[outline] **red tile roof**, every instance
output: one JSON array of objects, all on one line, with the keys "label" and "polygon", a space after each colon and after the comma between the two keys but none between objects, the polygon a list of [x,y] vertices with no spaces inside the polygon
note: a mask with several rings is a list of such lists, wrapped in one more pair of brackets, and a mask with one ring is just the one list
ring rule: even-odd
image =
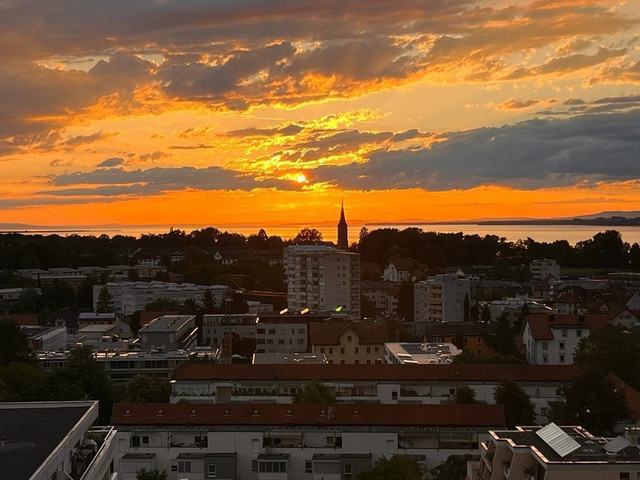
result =
[{"label": "red tile roof", "polygon": [[552,329],[568,327],[571,328],[579,328],[583,326],[590,329],[590,331],[595,331],[603,328],[608,324],[609,320],[606,315],[598,314],[588,314],[584,315],[572,314],[558,314],[537,313],[526,316],[526,322],[529,326],[532,337],[536,340],[553,340],[553,336]]},{"label": "red tile roof", "polygon": [[611,372],[604,378],[612,383],[616,389],[623,391],[628,409],[629,409],[631,418],[637,423],[640,422],[640,393],[617,376]]},{"label": "red tile roof", "polygon": [[308,364],[257,365],[243,364],[208,364],[184,363],[177,367],[176,380],[307,380],[311,379],[328,380],[412,381],[501,381],[504,377],[515,381],[552,382],[567,382],[584,371],[584,366],[577,365],[479,364],[422,365],[400,365],[388,364],[378,365]]},{"label": "red tile roof", "polygon": [[130,404],[117,404],[113,407],[111,423],[115,425],[309,425],[357,425],[428,426],[470,426],[503,427],[505,422],[503,405],[472,404],[466,405],[417,405],[363,404],[358,403],[329,405],[321,404]]},{"label": "red tile roof", "polygon": [[379,324],[372,324],[333,322],[314,322],[309,324],[309,341],[311,345],[339,345],[341,336],[346,330],[351,329],[358,335],[360,345],[381,345],[387,341],[387,330],[385,325]]},{"label": "red tile roof", "polygon": [[10,314],[8,315],[4,315],[0,316],[0,318],[5,319],[11,319],[15,320],[18,325],[23,326],[38,326],[38,314]]}]

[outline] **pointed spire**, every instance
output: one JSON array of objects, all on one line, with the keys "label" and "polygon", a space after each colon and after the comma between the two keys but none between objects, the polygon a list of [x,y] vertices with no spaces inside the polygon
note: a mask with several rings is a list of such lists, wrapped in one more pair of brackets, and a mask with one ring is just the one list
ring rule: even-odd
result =
[{"label": "pointed spire", "polygon": [[337,226],[338,234],[337,236],[338,240],[337,246],[339,249],[346,250],[348,247],[348,225],[346,221],[344,210],[344,201],[342,201],[341,208],[340,218],[339,222]]},{"label": "pointed spire", "polygon": [[344,201],[342,201],[341,205],[341,209],[340,218],[338,226],[343,226],[341,225],[348,226],[346,220],[344,210]]}]

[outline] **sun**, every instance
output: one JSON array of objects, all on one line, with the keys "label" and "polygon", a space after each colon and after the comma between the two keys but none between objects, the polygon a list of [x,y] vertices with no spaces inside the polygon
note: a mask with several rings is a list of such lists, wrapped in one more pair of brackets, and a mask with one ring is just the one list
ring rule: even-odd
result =
[{"label": "sun", "polygon": [[302,173],[298,175],[296,179],[297,183],[301,184],[305,183],[309,183],[305,174]]}]

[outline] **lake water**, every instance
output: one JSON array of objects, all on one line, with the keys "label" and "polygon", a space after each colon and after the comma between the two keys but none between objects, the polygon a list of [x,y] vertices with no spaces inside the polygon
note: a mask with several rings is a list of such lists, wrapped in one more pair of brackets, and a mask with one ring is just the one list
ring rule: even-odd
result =
[{"label": "lake water", "polygon": [[[467,224],[389,224],[377,225],[365,225],[370,231],[381,228],[396,228],[400,230],[411,227],[416,227],[426,231],[431,231],[441,233],[450,233],[463,232],[464,234],[495,235],[505,238],[509,241],[515,241],[529,237],[539,242],[552,242],[559,239],[567,240],[572,245],[580,241],[592,238],[596,233],[608,230],[616,230],[620,232],[624,241],[630,244],[640,243],[640,227],[623,226],[611,227],[580,225],[489,225]],[[62,235],[69,235],[75,233],[82,235],[96,235],[105,234],[112,236],[119,234],[138,237],[143,234],[154,234],[167,233],[172,226],[166,225],[136,225],[134,226],[121,226],[81,229],[61,229],[55,232]],[[265,227],[265,231],[270,235],[278,235],[285,239],[293,238],[306,225]],[[231,226],[217,225],[218,230],[239,233],[247,236],[257,233],[261,227],[257,226]],[[319,226],[307,225],[321,231],[325,240],[332,241],[337,241],[336,226]],[[349,225],[349,238],[351,242],[356,241],[362,225]],[[173,228],[189,232],[207,227],[207,225],[174,225]]]}]

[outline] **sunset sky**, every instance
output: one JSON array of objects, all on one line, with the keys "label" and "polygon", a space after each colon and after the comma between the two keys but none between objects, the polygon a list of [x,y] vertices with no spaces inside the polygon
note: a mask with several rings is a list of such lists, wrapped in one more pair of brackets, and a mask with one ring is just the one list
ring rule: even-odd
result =
[{"label": "sunset sky", "polygon": [[548,0],[503,2],[486,0],[353,0],[134,0],[0,0],[0,222],[48,225],[143,224],[279,225],[335,223],[342,199],[350,222],[440,221],[491,217],[560,217],[614,210],[640,210],[640,1]]}]

